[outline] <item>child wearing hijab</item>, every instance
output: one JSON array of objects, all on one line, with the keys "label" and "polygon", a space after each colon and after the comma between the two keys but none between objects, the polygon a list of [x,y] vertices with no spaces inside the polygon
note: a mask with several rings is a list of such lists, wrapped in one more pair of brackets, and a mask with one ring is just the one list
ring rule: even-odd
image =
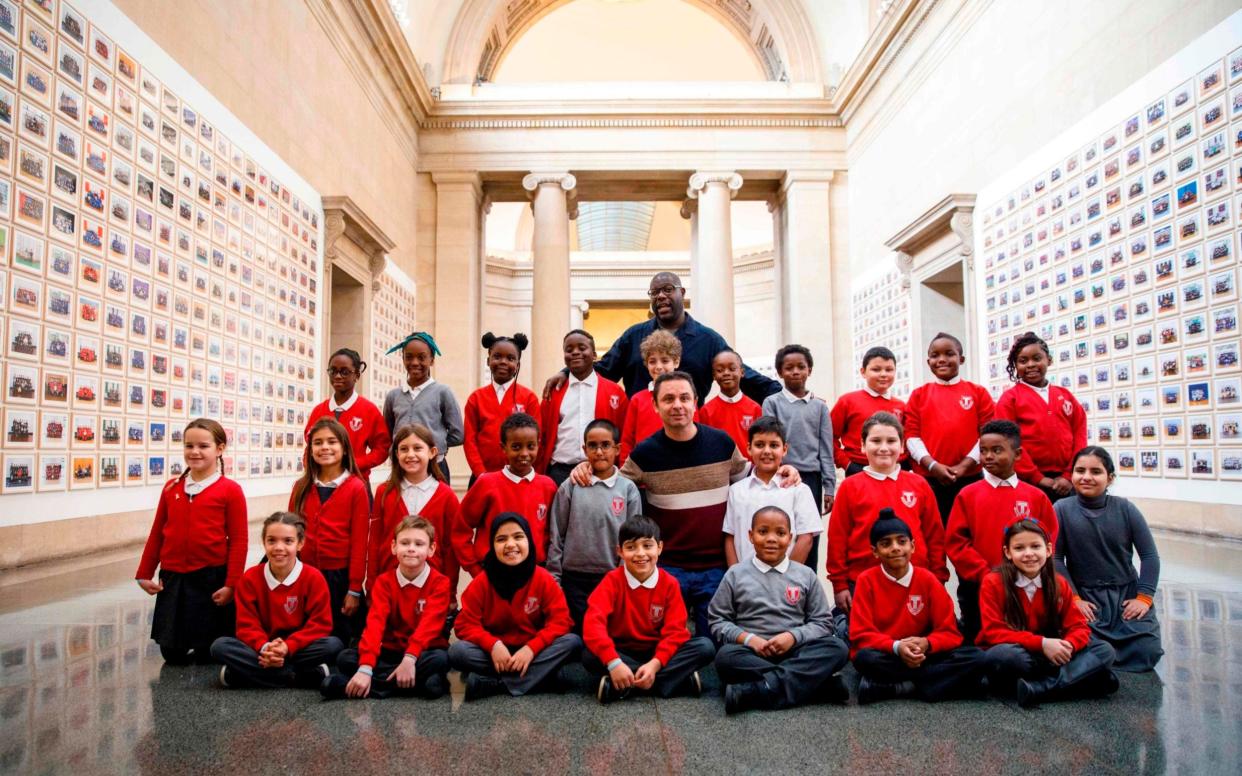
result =
[{"label": "child wearing hijab", "polygon": [[583,644],[580,638],[570,632],[572,625],[565,596],[550,573],[536,564],[531,542],[532,531],[526,519],[515,512],[503,512],[491,522],[489,547],[482,563],[483,573],[476,575],[463,594],[455,628],[459,640],[448,648],[451,665],[462,673],[466,686],[465,700],[469,701],[506,692],[515,697],[555,687],[562,664],[577,658]]}]

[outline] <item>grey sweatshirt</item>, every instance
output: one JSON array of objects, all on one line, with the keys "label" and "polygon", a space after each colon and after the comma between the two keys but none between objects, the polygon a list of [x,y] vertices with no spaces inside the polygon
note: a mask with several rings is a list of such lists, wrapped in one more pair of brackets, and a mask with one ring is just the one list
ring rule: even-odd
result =
[{"label": "grey sweatshirt", "polygon": [[836,482],[836,469],[834,458],[833,432],[829,407],[824,401],[812,396],[806,401],[790,402],[786,393],[782,391],[765,397],[762,406],[763,415],[776,417],[785,427],[788,447],[788,451],[782,462],[802,472],[820,472],[823,491],[826,495],[834,495]]},{"label": "grey sweatshirt", "polygon": [[642,513],[640,491],[631,480],[614,473],[613,483],[610,487],[605,481],[596,481],[588,487],[578,486],[569,478],[559,488],[552,506],[547,557],[547,568],[559,582],[562,571],[603,574],[618,566],[617,548],[619,527],[631,516]]},{"label": "grey sweatshirt", "polygon": [[[1121,586],[1137,580],[1137,592],[1154,595],[1160,574],[1160,561],[1155,542],[1143,516],[1135,506],[1125,498],[1107,495],[1090,502],[1076,496],[1059,500],[1054,508],[1058,522],[1058,534],[1054,552],[1058,569],[1077,587]],[[1132,560],[1135,551],[1139,557],[1142,571],[1136,573]]]},{"label": "grey sweatshirt", "polygon": [[762,573],[753,560],[732,565],[727,571],[709,606],[708,621],[713,635],[720,644],[734,643],[744,631],[767,639],[789,630],[798,645],[823,637],[831,633],[830,612],[827,597],[814,572],[807,566],[790,561],[784,574],[774,568]]},{"label": "grey sweatshirt", "polygon": [[424,425],[431,431],[440,457],[446,456],[449,447],[463,445],[464,435],[462,412],[454,395],[446,384],[435,381],[425,385],[414,401],[401,387],[391,389],[385,398],[383,409],[384,419],[391,436],[402,426],[413,423]]}]

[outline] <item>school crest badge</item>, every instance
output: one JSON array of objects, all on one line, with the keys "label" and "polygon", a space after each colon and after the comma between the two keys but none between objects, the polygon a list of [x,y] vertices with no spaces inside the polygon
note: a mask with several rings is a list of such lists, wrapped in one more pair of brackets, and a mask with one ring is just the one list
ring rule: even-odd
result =
[{"label": "school crest badge", "polygon": [[349,423],[349,427],[351,431],[356,432],[360,431],[362,428],[363,422],[360,417],[352,417]]},{"label": "school crest badge", "polygon": [[612,409],[616,410],[619,406],[620,397],[616,395],[609,396],[609,404]]},{"label": "school crest badge", "polygon": [[422,614],[424,611],[426,600],[421,598],[417,601],[417,605],[416,607],[417,613]]},{"label": "school crest badge", "polygon": [[662,622],[664,618],[665,608],[663,604],[656,604],[652,603],[649,608],[649,613],[650,619],[653,624]]},{"label": "school crest badge", "polygon": [[965,395],[959,398],[959,404],[963,410],[968,410],[972,409],[974,403],[973,396]]},{"label": "school crest badge", "polygon": [[787,602],[791,605],[798,605],[801,599],[803,590],[795,585],[787,585],[784,596]]},{"label": "school crest badge", "polygon": [[912,491],[903,491],[901,495],[901,502],[906,508],[913,509],[917,503],[917,495]]},{"label": "school crest badge", "polygon": [[743,415],[741,421],[741,428],[747,431],[750,429],[753,422],[753,416],[749,415]]},{"label": "school crest badge", "polygon": [[1014,515],[1016,520],[1021,520],[1030,518],[1032,515],[1032,511],[1029,502],[1025,501],[1016,501],[1014,505]]},{"label": "school crest badge", "polygon": [[625,499],[620,496],[614,496],[611,500],[610,507],[613,515],[616,516],[623,514],[625,507]]},{"label": "school crest badge", "polygon": [[916,616],[922,612],[925,606],[924,600],[922,594],[912,594],[907,597],[906,608],[911,615]]},{"label": "school crest badge", "polygon": [[1073,406],[1072,402],[1067,399],[1062,401],[1062,410],[1064,414],[1068,417],[1072,415],[1073,410]]},{"label": "school crest badge", "polygon": [[298,605],[298,596],[294,595],[290,595],[286,597],[283,607],[287,614],[293,614]]},{"label": "school crest badge", "polygon": [[527,615],[533,615],[540,610],[540,603],[537,596],[528,596],[525,602],[523,609]]},{"label": "school crest badge", "polygon": [[536,513],[537,520],[542,523],[546,520],[547,505],[543,504],[539,504],[537,508]]},{"label": "school crest badge", "polygon": [[524,413],[526,412],[524,404],[520,403],[515,403],[514,408],[514,413]]}]

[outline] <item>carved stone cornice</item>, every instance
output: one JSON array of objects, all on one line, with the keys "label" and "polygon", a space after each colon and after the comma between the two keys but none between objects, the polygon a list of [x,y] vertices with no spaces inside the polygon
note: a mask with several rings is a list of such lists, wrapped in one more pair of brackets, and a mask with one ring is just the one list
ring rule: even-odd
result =
[{"label": "carved stone cornice", "polygon": [[665,116],[645,116],[627,115],[591,116],[558,115],[538,116],[484,115],[454,117],[436,116],[421,122],[420,127],[426,130],[437,130],[611,128],[787,128],[791,129],[812,128],[837,128],[845,126],[839,116],[832,115],[816,116],[783,116],[779,115],[735,116],[691,115]]},{"label": "carved stone cornice", "polygon": [[342,257],[339,240],[343,236],[358,247],[367,257],[366,270],[370,273],[372,290],[377,290],[380,278],[385,268],[388,254],[395,248],[395,244],[371,218],[348,196],[328,196],[323,198],[325,227],[324,253],[326,262],[330,265]]},{"label": "carved stone cornice", "polygon": [[902,288],[909,288],[911,275],[915,264],[914,259],[924,247],[950,233],[956,241],[948,247],[948,252],[954,253],[966,262],[967,269],[973,270],[973,213],[976,197],[970,194],[951,194],[934,205],[895,235],[885,242],[886,246],[895,252],[895,259],[902,276]]}]

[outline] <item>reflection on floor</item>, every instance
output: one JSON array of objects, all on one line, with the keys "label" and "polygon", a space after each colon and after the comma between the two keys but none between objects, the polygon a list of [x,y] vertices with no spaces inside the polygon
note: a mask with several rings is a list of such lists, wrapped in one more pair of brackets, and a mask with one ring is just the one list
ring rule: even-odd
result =
[{"label": "reflection on floor", "polygon": [[340,773],[513,773],[620,772],[631,774],[718,771],[773,773],[790,771],[984,774],[1011,773],[1237,773],[1242,737],[1242,547],[1161,535],[1164,575],[1157,602],[1164,629],[1166,655],[1155,675],[1123,676],[1122,689],[1112,700],[1049,706],[1029,712],[999,701],[932,706],[906,701],[867,707],[814,707],[725,719],[713,674],[704,699],[636,700],[602,708],[589,696],[586,674],[573,669],[581,694],[490,700],[463,706],[459,685],[450,700],[322,703],[315,692],[221,691],[211,667],[165,668],[148,635],[152,604],[130,581],[132,559],[0,590],[0,773]]}]

